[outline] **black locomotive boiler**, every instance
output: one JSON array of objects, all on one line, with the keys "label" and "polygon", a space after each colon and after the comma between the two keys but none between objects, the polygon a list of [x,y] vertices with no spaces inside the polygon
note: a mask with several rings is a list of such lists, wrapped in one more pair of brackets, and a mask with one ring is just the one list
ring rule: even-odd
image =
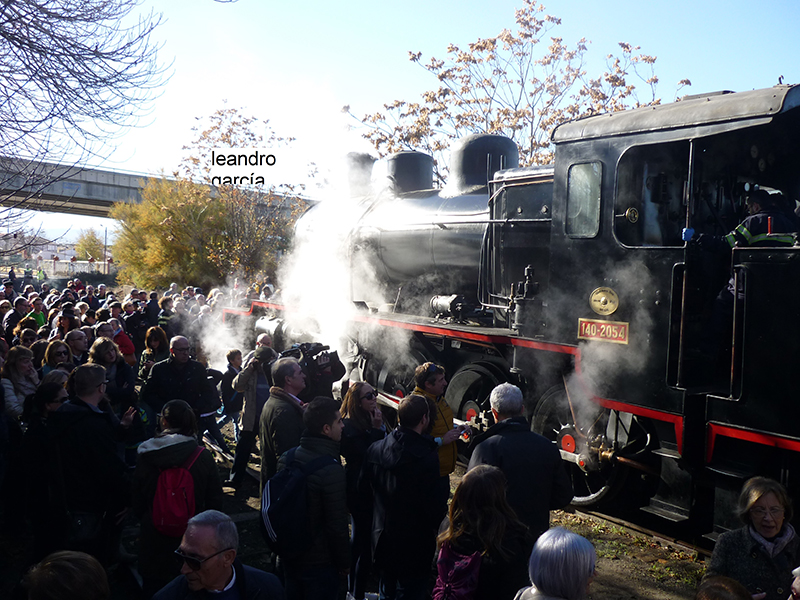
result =
[{"label": "black locomotive boiler", "polygon": [[[577,505],[593,505],[643,494],[642,510],[704,534],[731,525],[731,502],[745,478],[758,473],[781,480],[796,497],[800,494],[800,380],[794,371],[800,360],[800,247],[743,247],[719,255],[681,239],[684,227],[720,237],[732,230],[743,216],[745,197],[756,185],[774,188],[794,205],[800,193],[800,87],[780,85],[770,89],[689,97],[675,103],[586,118],[559,125],[554,132],[555,160],[552,166],[517,168],[517,150],[512,141],[498,136],[471,136],[454,147],[449,183],[443,189],[432,189],[432,158],[421,153],[401,153],[387,159],[391,190],[361,196],[347,239],[354,312],[348,316],[357,376],[366,378],[390,399],[410,392],[412,367],[427,359],[445,365],[450,381],[445,398],[460,418],[480,417],[486,410],[489,392],[498,383],[509,381],[523,388],[533,429],[556,441],[573,474]],[[733,276],[739,293],[728,322],[729,339],[715,340],[713,321],[717,294]],[[314,208],[298,224],[299,238],[318,227]],[[250,312],[280,312],[280,305],[255,303]]]}]

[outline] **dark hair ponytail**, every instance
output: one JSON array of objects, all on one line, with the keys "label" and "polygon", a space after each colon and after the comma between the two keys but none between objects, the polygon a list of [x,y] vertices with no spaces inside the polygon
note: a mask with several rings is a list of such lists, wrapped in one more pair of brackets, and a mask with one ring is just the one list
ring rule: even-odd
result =
[{"label": "dark hair ponytail", "polygon": [[174,433],[178,433],[195,438],[197,434],[197,420],[194,411],[185,401],[176,399],[166,403],[162,409],[161,416],[167,423],[169,429]]}]

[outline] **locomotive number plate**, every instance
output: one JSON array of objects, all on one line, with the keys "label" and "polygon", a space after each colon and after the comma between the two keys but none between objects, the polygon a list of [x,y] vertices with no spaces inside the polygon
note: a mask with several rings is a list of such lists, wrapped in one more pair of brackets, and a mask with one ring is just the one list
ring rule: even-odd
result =
[{"label": "locomotive number plate", "polygon": [[578,339],[584,339],[602,341],[623,344],[628,344],[629,338],[629,324],[625,322],[614,322],[580,318],[579,323]]}]

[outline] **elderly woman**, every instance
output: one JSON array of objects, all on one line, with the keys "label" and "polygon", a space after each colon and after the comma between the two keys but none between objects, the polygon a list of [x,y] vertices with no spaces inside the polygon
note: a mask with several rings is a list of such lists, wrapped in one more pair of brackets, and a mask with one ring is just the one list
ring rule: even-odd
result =
[{"label": "elderly woman", "polygon": [[745,482],[739,497],[737,509],[738,516],[746,524],[742,528],[725,533],[719,537],[710,561],[706,576],[721,575],[730,577],[742,583],[753,596],[770,600],[786,600],[792,584],[792,569],[800,564],[800,542],[791,524],[792,512],[791,502],[785,489],[779,482],[763,477],[754,477]]},{"label": "elderly woman", "polygon": [[547,531],[538,538],[529,561],[529,576],[533,586],[520,590],[514,600],[584,600],[587,596],[589,586],[595,575],[596,553],[591,543],[586,539],[563,528],[557,527]]},{"label": "elderly woman", "polygon": [[9,350],[2,371],[2,377],[1,381],[4,391],[6,412],[14,417],[20,417],[23,411],[24,401],[27,396],[34,393],[39,383],[39,379],[33,365],[33,355],[31,351],[23,346],[15,346]]}]

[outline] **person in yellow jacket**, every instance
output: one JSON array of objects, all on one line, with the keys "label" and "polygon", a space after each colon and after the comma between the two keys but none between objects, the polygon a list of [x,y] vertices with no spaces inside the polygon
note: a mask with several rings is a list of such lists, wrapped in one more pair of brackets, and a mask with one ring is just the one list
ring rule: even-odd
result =
[{"label": "person in yellow jacket", "polygon": [[431,434],[439,447],[438,451],[440,467],[440,476],[445,480],[442,485],[446,485],[449,494],[449,475],[454,471],[457,458],[457,451],[456,440],[464,433],[468,426],[454,428],[453,420],[454,414],[444,398],[444,393],[447,386],[446,374],[443,367],[431,362],[426,362],[415,369],[415,382],[416,386],[414,393],[424,396],[433,402],[436,408],[436,415]]}]

